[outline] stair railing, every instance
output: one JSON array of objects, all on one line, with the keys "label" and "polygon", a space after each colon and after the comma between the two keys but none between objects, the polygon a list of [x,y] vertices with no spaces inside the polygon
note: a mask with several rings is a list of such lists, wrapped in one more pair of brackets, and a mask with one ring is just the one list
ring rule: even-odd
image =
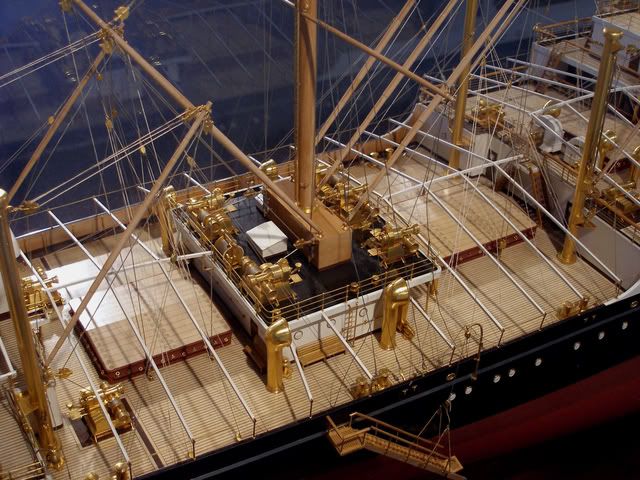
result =
[{"label": "stair railing", "polygon": [[[436,443],[405,431],[390,424],[364,414],[357,412],[353,412],[350,416],[349,426],[359,432],[366,432],[387,441],[387,445],[384,453],[388,453],[391,440],[399,444],[403,444],[409,448],[406,459],[409,459],[414,451],[428,456],[424,463],[425,465],[434,457],[441,461],[446,462],[449,466],[450,456],[437,450],[445,448],[438,442]],[[356,423],[360,421],[371,423],[366,429],[357,429],[354,425],[354,419]],[[367,441],[364,437],[362,441]]]},{"label": "stair railing", "polygon": [[330,430],[334,432],[338,436],[340,440],[340,444],[337,450],[341,453],[343,453],[343,450],[346,443],[354,439],[358,439],[363,448],[365,444],[365,437],[367,433],[369,433],[370,428],[361,429],[345,435],[341,434],[339,428],[329,416],[325,417],[330,425]]}]

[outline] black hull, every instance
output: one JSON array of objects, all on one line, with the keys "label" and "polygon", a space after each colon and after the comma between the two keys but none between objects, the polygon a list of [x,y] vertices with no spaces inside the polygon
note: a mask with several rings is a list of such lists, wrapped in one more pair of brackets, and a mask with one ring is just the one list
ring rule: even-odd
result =
[{"label": "black hull", "polygon": [[[321,470],[325,471],[349,460],[338,457],[325,436],[327,428],[326,415],[330,414],[336,423],[346,421],[349,414],[356,411],[374,416],[409,430],[419,430],[443,402],[455,394],[451,409],[451,429],[458,428],[526,403],[609,369],[637,356],[640,349],[640,294],[607,306],[602,306],[517,339],[501,347],[485,351],[481,357],[477,380],[470,379],[477,363],[471,358],[390,388],[370,397],[359,400],[246,441],[142,477],[146,479],[178,479],[226,477],[248,478],[250,474],[263,478],[300,478]],[[455,455],[455,441],[452,447]]]}]

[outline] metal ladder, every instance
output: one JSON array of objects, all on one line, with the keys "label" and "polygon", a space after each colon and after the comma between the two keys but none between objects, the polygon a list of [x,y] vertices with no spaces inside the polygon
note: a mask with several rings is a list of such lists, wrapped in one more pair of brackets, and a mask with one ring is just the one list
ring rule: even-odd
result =
[{"label": "metal ladder", "polygon": [[448,455],[443,452],[444,446],[417,436],[369,416],[357,412],[350,414],[350,422],[337,426],[331,418],[327,417],[329,425],[328,438],[341,456],[364,449],[401,461],[443,477],[456,480],[462,480],[466,478],[459,474],[463,467],[455,456]]}]

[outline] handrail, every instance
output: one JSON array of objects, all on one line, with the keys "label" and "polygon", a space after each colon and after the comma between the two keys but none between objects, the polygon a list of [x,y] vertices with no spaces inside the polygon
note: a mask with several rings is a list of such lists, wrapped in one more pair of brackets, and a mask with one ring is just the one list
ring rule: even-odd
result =
[{"label": "handrail", "polygon": [[358,438],[364,447],[365,441],[365,435],[369,432],[370,428],[367,428],[350,433],[346,435],[342,435],[339,430],[339,428],[331,418],[330,416],[325,416],[331,428],[329,429],[334,432],[340,439],[339,450],[341,454],[345,444],[349,441]]},{"label": "handrail", "polygon": [[330,425],[332,430],[336,431],[336,432],[341,439],[343,438],[341,434],[338,432],[338,428],[337,426],[330,416],[327,416],[325,417]]},{"label": "handrail", "polygon": [[366,435],[371,429],[371,427],[366,427],[366,428],[352,432],[340,437],[343,439],[343,443],[345,443],[351,440],[358,438],[362,439],[364,442],[364,435]]},{"label": "handrail", "polygon": [[[329,433],[337,435],[339,441],[332,439],[333,444],[342,456],[346,443],[356,438],[360,443],[360,447],[386,455],[395,447],[393,458],[404,457],[403,461],[412,463],[418,461],[423,469],[430,464],[448,474],[452,473],[452,461],[453,457],[445,452],[445,446],[441,444],[443,433],[439,436],[437,443],[430,441],[370,416],[358,412],[354,412],[349,415],[350,419],[348,423],[337,426],[329,416],[326,417],[330,427]],[[374,424],[359,428],[354,428],[353,423],[354,419],[368,421]],[[339,429],[345,427],[352,431],[346,434],[340,433]],[[448,426],[444,431],[448,431]]]},{"label": "handrail", "polygon": [[418,445],[421,443],[424,443],[432,445],[437,445],[436,443],[401,429],[397,427],[385,422],[375,418],[359,412],[353,412],[350,416],[350,421],[349,425],[351,426],[354,418],[365,420],[372,422],[377,425],[380,425],[384,427],[399,433],[407,436],[415,440],[419,447],[426,448],[422,445]]},{"label": "handrail", "polygon": [[442,453],[436,451],[437,445],[436,445],[431,449],[410,440],[406,439],[380,428],[373,426],[375,427],[368,427],[369,430],[373,430],[393,439],[397,442],[401,442],[406,444],[410,446],[412,450],[416,450],[425,454],[432,455],[442,458],[448,458],[448,456]]},{"label": "handrail", "polygon": [[536,25],[534,28],[535,40],[541,44],[548,42],[556,42],[568,38],[576,38],[576,36],[584,36],[589,35],[593,27],[593,23],[591,17],[584,17],[586,18],[573,19],[566,21],[544,25]]}]

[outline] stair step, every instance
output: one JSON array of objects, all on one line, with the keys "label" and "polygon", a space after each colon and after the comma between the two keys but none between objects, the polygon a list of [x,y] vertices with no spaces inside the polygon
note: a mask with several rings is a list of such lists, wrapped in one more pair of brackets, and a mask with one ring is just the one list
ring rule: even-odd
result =
[{"label": "stair step", "polygon": [[367,434],[365,440],[365,448],[375,452],[415,466],[440,475],[444,475],[448,473],[456,473],[463,469],[461,464],[455,456],[444,458],[440,456],[422,451],[396,443],[392,441]]},{"label": "stair step", "polygon": [[455,456],[446,455],[441,451],[433,450],[425,444],[431,443],[412,434],[399,429],[361,414],[353,414],[376,422],[374,426],[361,429],[354,428],[349,424],[337,425],[327,416],[331,428],[328,431],[328,438],[341,456],[364,449],[407,463],[440,476],[455,480],[464,480],[464,477],[458,474],[463,468],[461,464]]},{"label": "stair step", "polygon": [[355,436],[354,435],[361,431],[352,428],[346,425],[342,425],[334,429],[329,429],[328,436],[332,444],[341,456],[346,455],[355,451],[361,450],[365,448],[364,439],[365,432],[361,432],[361,435]]}]

